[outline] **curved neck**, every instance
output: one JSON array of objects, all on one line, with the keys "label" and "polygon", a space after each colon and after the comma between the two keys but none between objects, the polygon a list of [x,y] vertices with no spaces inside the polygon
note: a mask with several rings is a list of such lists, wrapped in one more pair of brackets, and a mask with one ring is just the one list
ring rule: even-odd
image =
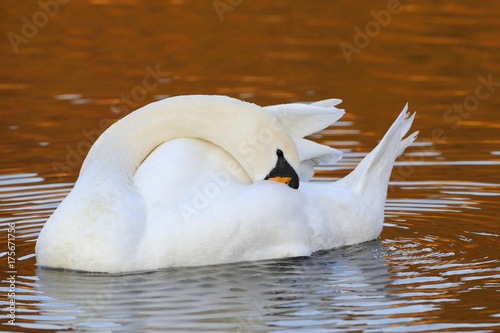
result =
[{"label": "curved neck", "polygon": [[[214,143],[229,152],[240,164],[252,180],[263,179],[276,163],[270,156],[275,157],[276,147],[272,146],[275,140],[281,145],[280,149],[296,152],[293,142],[283,131],[276,127],[272,117],[258,106],[227,97],[219,96],[180,96],[153,103],[137,110],[113,125],[95,142],[82,166],[80,176],[92,174],[105,178],[116,173],[131,180],[138,167],[154,149],[163,143],[176,138],[194,138],[201,139]],[[259,133],[263,133],[263,129],[271,132],[273,139],[259,145],[254,143],[259,137]],[[294,166],[298,166],[298,156],[288,156],[289,162]]]}]

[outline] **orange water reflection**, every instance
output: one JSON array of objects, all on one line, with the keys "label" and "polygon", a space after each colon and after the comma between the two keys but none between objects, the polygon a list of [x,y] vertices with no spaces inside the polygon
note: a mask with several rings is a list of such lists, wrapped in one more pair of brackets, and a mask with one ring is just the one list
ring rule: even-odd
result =
[{"label": "orange water reflection", "polygon": [[[345,175],[377,142],[406,102],[418,112],[414,127],[420,130],[418,143],[396,165],[389,195],[386,226],[382,235],[382,244],[390,250],[385,258],[398,288],[388,292],[406,299],[435,298],[447,300],[414,325],[448,323],[450,328],[463,321],[462,314],[472,323],[498,323],[497,300],[491,297],[493,286],[498,286],[498,207],[500,150],[498,133],[500,112],[500,5],[497,1],[469,2],[401,1],[401,11],[392,15],[389,23],[346,61],[339,44],[346,43],[355,46],[356,26],[362,31],[374,18],[372,13],[387,9],[388,1],[352,2],[243,1],[224,13],[222,22],[212,1],[176,0],[160,2],[149,0],[72,0],[58,7],[58,12],[16,51],[8,37],[9,32],[23,37],[24,16],[30,21],[43,10],[39,3],[4,0],[0,14],[0,28],[4,37],[0,47],[0,152],[3,157],[0,167],[0,176],[18,174],[3,192],[1,218],[23,220],[27,215],[25,242],[18,246],[19,254],[25,259],[18,270],[25,276],[34,276],[33,241],[41,225],[77,177],[79,167],[93,139],[112,122],[138,107],[168,96],[183,94],[226,94],[263,105],[284,102],[317,100],[332,97],[342,98],[347,112],[340,124],[314,136],[315,140],[336,146],[346,151],[345,159],[338,165],[319,168],[318,177],[332,179]],[[480,89],[489,96],[480,100],[477,105],[467,104],[480,82],[491,76],[493,83]],[[149,68],[159,73],[160,80],[144,82]],[[455,105],[462,105],[463,114],[447,113]],[[20,203],[12,198],[29,197]],[[437,280],[425,284],[427,276]],[[58,170],[55,163],[66,167]]]}]

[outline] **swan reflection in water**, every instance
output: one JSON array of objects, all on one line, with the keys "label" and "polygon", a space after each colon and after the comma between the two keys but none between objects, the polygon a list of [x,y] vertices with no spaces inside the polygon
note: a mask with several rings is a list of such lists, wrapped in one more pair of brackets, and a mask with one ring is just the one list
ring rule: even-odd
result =
[{"label": "swan reflection in water", "polygon": [[58,328],[89,329],[149,330],[154,329],[221,331],[266,331],[272,326],[311,326],[326,327],[330,325],[352,327],[358,325],[375,327],[393,322],[399,323],[409,318],[387,318],[389,304],[393,303],[387,288],[393,278],[384,257],[385,249],[379,239],[366,243],[317,253],[310,257],[304,257],[197,267],[175,268],[121,275],[84,273],[40,268],[36,271],[39,279],[37,291],[46,297],[44,302],[39,303],[41,316],[44,324],[50,323]]}]

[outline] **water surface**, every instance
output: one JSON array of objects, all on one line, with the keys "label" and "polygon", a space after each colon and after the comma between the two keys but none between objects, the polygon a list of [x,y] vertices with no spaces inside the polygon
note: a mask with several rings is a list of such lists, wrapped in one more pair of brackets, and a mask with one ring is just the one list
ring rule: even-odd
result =
[{"label": "water surface", "polygon": [[[0,47],[0,151],[2,158],[0,166],[0,331],[132,331],[269,332],[500,332],[499,178],[500,150],[500,5],[495,1],[446,1],[400,1],[400,6],[388,8],[388,1],[235,2],[222,14],[213,7],[219,2],[203,1],[73,0],[53,8],[54,15],[45,14],[39,3],[2,2],[0,28],[4,37]],[[318,253],[311,257],[111,275],[88,274],[36,268],[34,254],[35,241],[43,224],[72,187],[91,143],[110,124],[140,106],[168,96],[197,93],[230,95],[263,105],[341,97],[347,113],[340,122],[311,138],[343,150],[346,156],[339,164],[318,167],[317,179],[332,181],[347,174],[377,143],[407,101],[418,113],[413,127],[420,130],[418,141],[397,161],[388,195],[384,229],[379,240]],[[16,326],[8,325],[10,276],[15,274]],[[15,260],[9,268],[8,233],[15,235]],[[36,33],[26,34],[25,23],[38,19]],[[358,50],[346,58],[340,46],[348,44]],[[363,44],[356,34],[368,27],[369,41]],[[15,46],[9,39],[10,32],[27,40]]]}]

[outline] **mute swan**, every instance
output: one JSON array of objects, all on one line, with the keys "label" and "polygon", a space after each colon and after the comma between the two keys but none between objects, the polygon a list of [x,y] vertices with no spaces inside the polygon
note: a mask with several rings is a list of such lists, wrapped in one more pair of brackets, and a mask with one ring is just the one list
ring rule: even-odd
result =
[{"label": "mute swan", "polygon": [[83,164],[75,186],[44,225],[36,245],[37,265],[49,267],[100,272],[120,272],[155,269],[176,266],[190,266],[308,255],[315,251],[372,240],[378,237],[382,229],[388,181],[395,159],[416,139],[417,131],[403,140],[415,116],[407,117],[407,105],[376,148],[346,177],[335,182],[309,182],[313,174],[313,165],[322,162],[335,162],[341,158],[341,151],[307,140],[303,137],[325,128],[343,115],[343,111],[335,107],[341,100],[332,99],[309,104],[290,104],[262,107],[227,97],[195,95],[175,97],[152,103],[130,114],[114,124],[95,142]]}]

